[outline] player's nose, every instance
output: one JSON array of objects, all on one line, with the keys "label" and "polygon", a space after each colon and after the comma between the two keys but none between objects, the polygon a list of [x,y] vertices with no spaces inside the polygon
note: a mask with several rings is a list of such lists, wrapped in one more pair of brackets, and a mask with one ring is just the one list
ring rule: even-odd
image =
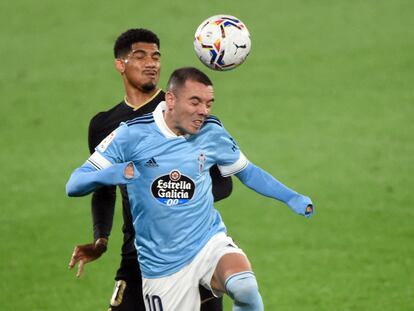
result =
[{"label": "player's nose", "polygon": [[152,58],[151,57],[147,57],[149,58],[146,58],[145,63],[146,64],[144,64],[146,68],[154,68],[156,67],[158,62]]},{"label": "player's nose", "polygon": [[156,62],[151,60],[147,61],[145,64],[145,68],[155,68],[156,66]]},{"label": "player's nose", "polygon": [[210,111],[211,110],[204,105],[199,105],[198,114],[206,117],[209,115]]}]

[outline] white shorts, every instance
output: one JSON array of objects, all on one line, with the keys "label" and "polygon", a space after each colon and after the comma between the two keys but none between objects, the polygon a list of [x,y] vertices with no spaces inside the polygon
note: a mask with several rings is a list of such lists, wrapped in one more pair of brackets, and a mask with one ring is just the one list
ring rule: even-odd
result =
[{"label": "white shorts", "polygon": [[[152,279],[142,278],[143,294],[146,310],[153,311],[193,311],[200,310],[200,306],[199,283],[211,291],[210,282],[220,258],[226,254],[231,253],[239,253],[245,255],[243,251],[234,243],[232,239],[222,232],[213,236],[190,263],[179,271],[171,275],[165,277]],[[222,293],[213,293],[218,297]]]}]

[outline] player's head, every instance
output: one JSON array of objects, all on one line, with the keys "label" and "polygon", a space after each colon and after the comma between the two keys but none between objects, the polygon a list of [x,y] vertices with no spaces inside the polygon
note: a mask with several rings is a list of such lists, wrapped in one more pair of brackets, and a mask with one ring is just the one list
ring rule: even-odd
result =
[{"label": "player's head", "polygon": [[138,29],[130,29],[123,33],[116,39],[114,47],[115,65],[117,70],[121,73],[126,87],[132,87],[144,92],[149,92],[155,89],[159,80],[160,70],[160,41],[156,34],[149,30],[140,28]]},{"label": "player's head", "polygon": [[121,58],[127,56],[132,50],[132,45],[139,42],[156,44],[157,48],[160,49],[160,41],[157,35],[151,31],[146,29],[140,28],[133,28],[135,29],[130,29],[122,33],[116,40],[114,46],[114,54],[115,58]]},{"label": "player's head", "polygon": [[214,93],[212,83],[208,76],[198,69],[191,67],[184,67],[176,70],[172,73],[167,84],[167,91],[165,96],[167,107],[165,118],[168,126],[178,135],[195,134],[199,131],[205,120],[209,116],[214,100]]}]

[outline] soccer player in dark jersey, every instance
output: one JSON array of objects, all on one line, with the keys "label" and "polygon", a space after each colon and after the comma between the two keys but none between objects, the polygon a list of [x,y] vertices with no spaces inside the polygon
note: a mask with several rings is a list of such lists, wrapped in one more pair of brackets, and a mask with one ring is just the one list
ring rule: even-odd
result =
[{"label": "soccer player in dark jersey", "polygon": [[[123,80],[126,94],[123,101],[108,111],[99,113],[92,118],[89,126],[88,141],[91,155],[97,145],[123,122],[153,111],[164,98],[165,93],[157,87],[160,71],[160,43],[158,37],[151,31],[144,29],[130,29],[119,36],[114,45],[115,65]],[[124,224],[123,229],[124,238],[121,256],[121,263],[115,278],[116,283],[109,310],[116,311],[144,311],[145,307],[142,296],[141,273],[139,269],[134,241],[135,232],[133,226],[128,197],[125,186],[120,186],[122,198]],[[116,186],[101,188],[95,191],[92,197],[92,208],[94,239],[94,243],[76,246],[69,264],[71,269],[79,262],[77,276],[80,276],[86,263],[96,260],[106,251],[113,220],[116,195]],[[232,188],[231,177],[223,178],[215,165],[210,171],[213,181],[212,189],[215,201],[220,200],[230,195]],[[211,292],[200,286],[201,302],[201,311],[222,311],[222,299],[214,297]],[[158,164],[148,161],[147,166]]]}]

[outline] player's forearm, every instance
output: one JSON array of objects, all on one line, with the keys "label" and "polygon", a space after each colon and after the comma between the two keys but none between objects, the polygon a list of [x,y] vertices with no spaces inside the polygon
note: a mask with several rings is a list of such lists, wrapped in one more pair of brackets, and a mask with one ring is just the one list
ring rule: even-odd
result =
[{"label": "player's forearm", "polygon": [[236,175],[240,180],[244,184],[248,187],[262,195],[276,199],[286,203],[291,199],[297,195],[298,193],[287,187],[276,179],[271,175],[265,171],[251,163],[249,163],[247,167]]},{"label": "player's forearm", "polygon": [[236,175],[246,186],[263,195],[269,197],[276,199],[283,202],[293,209],[296,208],[297,204],[306,206],[312,203],[310,199],[289,188],[265,171],[251,163],[249,163],[247,167]]},{"label": "player's forearm", "polygon": [[90,193],[99,187],[107,185],[114,185],[125,184],[129,183],[131,179],[125,177],[125,173],[126,166],[130,163],[123,163],[115,164],[107,168],[100,170],[96,170],[93,166],[86,162],[83,166],[75,170],[70,177],[70,178],[66,185],[66,191],[68,196],[82,196],[86,195]]},{"label": "player's forearm", "polygon": [[261,194],[281,201],[288,205],[294,212],[305,217],[309,217],[313,214],[314,210],[312,202],[309,197],[302,195],[287,187],[265,171],[251,163],[249,163],[245,169],[235,175],[245,184],[245,185]]},{"label": "player's forearm", "polygon": [[108,239],[112,228],[114,213],[116,197],[116,186],[106,186],[96,190],[93,194],[91,203],[91,207],[93,223],[94,239],[104,238]]}]

